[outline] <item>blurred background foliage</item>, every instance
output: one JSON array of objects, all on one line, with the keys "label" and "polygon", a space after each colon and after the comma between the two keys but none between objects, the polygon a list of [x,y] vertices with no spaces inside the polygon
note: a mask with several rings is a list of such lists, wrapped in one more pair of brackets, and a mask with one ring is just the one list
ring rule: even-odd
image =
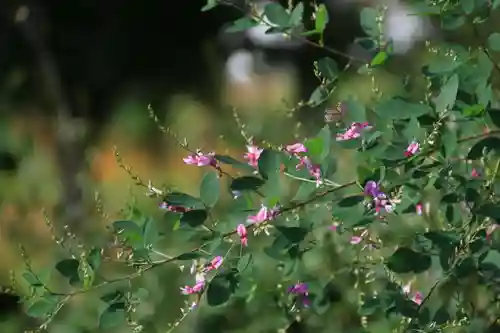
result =
[{"label": "blurred background foliage", "polygon": [[[228,55],[217,41],[221,27],[240,15],[233,10],[221,8],[208,13],[200,13],[204,0],[171,2],[153,0],[146,3],[134,0],[111,1],[75,0],[30,1],[23,3],[12,0],[0,4],[0,196],[0,254],[0,281],[6,286],[11,284],[9,270],[20,271],[25,267],[18,246],[23,244],[35,270],[52,274],[56,285],[62,281],[53,268],[54,264],[80,243],[88,247],[106,242],[105,227],[116,219],[133,217],[130,212],[140,210],[154,218],[165,235],[165,252],[176,255],[186,245],[172,230],[173,225],[158,208],[158,203],[144,196],[144,188],[135,186],[129,175],[117,164],[113,149],[115,145],[125,161],[142,179],[172,186],[187,193],[196,194],[203,169],[184,165],[181,158],[187,154],[170,137],[159,132],[156,125],[148,116],[147,104],[152,104],[163,124],[188,140],[190,146],[242,158],[245,143],[233,115],[233,106],[237,110],[248,132],[259,141],[265,140],[274,144],[288,143],[314,133],[322,127],[323,109],[305,108],[294,114],[289,112],[283,103],[283,97],[291,104],[309,94],[315,86],[311,63],[320,54],[308,47],[300,57],[299,71],[269,71],[253,75],[252,80],[242,83],[228,80],[224,74],[224,62]],[[267,332],[271,327],[285,327],[265,290],[274,289],[278,273],[274,264],[263,259],[259,266],[259,288],[254,303],[248,306],[240,299],[223,309],[201,309],[190,316],[177,328],[178,332]],[[184,299],[179,290],[186,278],[176,265],[156,269],[131,282],[149,291],[147,300],[137,308],[146,332],[167,332],[167,324],[179,318]],[[95,326],[104,304],[97,293],[79,296],[56,317],[50,331],[56,333],[98,332]],[[429,50],[423,43],[409,53],[394,60],[391,71],[377,70],[374,77],[379,90],[390,95],[400,89],[402,75],[416,75]],[[342,78],[328,106],[334,106],[338,100],[352,96],[367,104],[374,95],[373,78],[348,71]],[[332,309],[331,332],[359,327],[359,323],[349,295],[338,292],[339,304]],[[332,38],[332,47],[347,48],[345,41],[359,36],[358,10],[361,4],[357,3],[340,15],[342,27],[342,42]],[[0,328],[1,332],[19,332],[40,324],[18,312],[2,318]],[[350,166],[352,155],[337,156],[337,181],[351,180],[355,173]],[[65,126],[68,121],[72,132],[81,133],[73,142],[76,155],[65,155],[60,128]],[[477,43],[471,33],[455,33],[450,37],[466,46]],[[51,238],[75,232],[77,240],[69,236],[66,253]],[[76,218],[68,217],[66,204],[76,204],[83,210]],[[111,264],[102,275],[116,276],[128,271]],[[311,272],[321,272],[322,262],[309,255]],[[96,192],[104,209],[100,213],[96,207]],[[74,158],[76,163],[68,163],[60,158]],[[47,226],[44,210],[54,230]],[[415,95],[422,94],[423,82]],[[332,258],[343,256],[331,251]],[[129,332],[124,327],[115,332]],[[354,282],[346,280],[344,285],[348,286]],[[56,66],[46,71],[51,62]],[[19,280],[20,289],[27,287]],[[56,76],[60,84],[51,81]]]}]

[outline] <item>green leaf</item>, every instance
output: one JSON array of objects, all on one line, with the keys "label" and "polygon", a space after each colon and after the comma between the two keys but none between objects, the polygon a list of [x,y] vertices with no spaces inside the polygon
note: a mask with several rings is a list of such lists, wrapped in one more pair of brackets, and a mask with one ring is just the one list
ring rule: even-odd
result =
[{"label": "green leaf", "polygon": [[316,13],[315,26],[315,31],[318,32],[323,33],[324,29],[325,29],[328,22],[329,22],[329,18],[327,10],[325,4],[320,4],[318,8]]},{"label": "green leaf", "polygon": [[471,14],[474,10],[475,4],[475,0],[462,0],[461,2],[462,8],[466,14]]},{"label": "green leaf", "polygon": [[291,19],[291,15],[287,12],[285,8],[278,3],[274,2],[271,3],[268,3],[264,8],[264,14],[270,22],[280,27],[286,27],[288,26]]},{"label": "green leaf", "polygon": [[371,66],[377,66],[382,64],[387,60],[388,56],[387,52],[383,51],[380,52],[373,58],[371,62]]},{"label": "green leaf", "polygon": [[492,203],[487,203],[475,209],[476,214],[484,216],[489,217],[496,220],[500,220],[500,206]]},{"label": "green leaf", "polygon": [[350,96],[345,102],[344,100],[346,111],[344,117],[346,123],[360,122],[364,122],[367,121],[366,110],[365,106],[362,103]]},{"label": "green leaf", "polygon": [[201,208],[203,207],[203,203],[197,198],[185,193],[176,192],[172,192],[168,194],[167,195],[164,201],[168,203],[167,204],[175,206],[179,206],[187,208]]},{"label": "green leaf", "polygon": [[264,149],[261,154],[258,160],[258,168],[260,173],[264,179],[268,179],[270,175],[277,173],[280,169],[281,163],[280,153],[270,149]]},{"label": "green leaf", "polygon": [[157,242],[159,235],[158,229],[157,229],[155,221],[151,218],[148,217],[145,221],[142,227],[142,231],[143,245],[146,247],[150,245],[154,245]]},{"label": "green leaf", "polygon": [[308,232],[309,231],[305,228],[299,227],[292,227],[276,226],[276,229],[286,238],[288,242],[293,243],[300,243],[307,236]]},{"label": "green leaf", "polygon": [[392,99],[386,100],[379,103],[375,106],[374,110],[381,118],[390,120],[407,119],[414,117],[419,117],[423,115],[427,114],[431,112],[431,108],[427,105],[423,104],[419,104],[407,102],[399,98],[394,98]]},{"label": "green leaf", "polygon": [[396,273],[408,273],[412,272],[417,274],[425,271],[429,269],[432,261],[430,256],[416,252],[409,248],[401,247],[395,251],[385,264],[391,270]]},{"label": "green leaf", "polygon": [[235,178],[232,182],[229,188],[233,191],[252,191],[257,189],[266,183],[263,179],[251,176],[242,176],[244,177]]},{"label": "green leaf", "polygon": [[218,0],[207,0],[207,3],[202,7],[201,11],[204,12],[208,11],[214,8],[218,5]]},{"label": "green leaf", "polygon": [[324,78],[325,78],[332,81],[336,79],[338,75],[338,66],[336,62],[332,59],[329,57],[325,57],[318,60],[317,63],[318,70]]},{"label": "green leaf", "polygon": [[229,281],[225,278],[221,276],[216,276],[210,283],[207,290],[207,302],[209,306],[217,306],[221,305],[225,303],[230,299],[231,293]]},{"label": "green leaf", "polygon": [[35,318],[45,318],[51,314],[55,311],[58,305],[57,301],[51,297],[47,297],[38,300],[33,303],[27,308],[26,313],[29,316]]},{"label": "green leaf", "polygon": [[80,282],[79,274],[78,270],[79,266],[79,261],[75,259],[64,259],[56,264],[56,270],[63,276],[68,279],[70,284],[74,285]]},{"label": "green leaf", "polygon": [[500,33],[495,32],[491,34],[490,35],[488,38],[488,46],[494,51],[500,51]]},{"label": "green leaf", "polygon": [[115,290],[111,292],[109,292],[100,297],[101,300],[106,303],[114,303],[123,300],[125,296],[124,292],[121,290]]},{"label": "green leaf", "polygon": [[100,266],[102,261],[101,250],[102,249],[97,248],[93,248],[89,253],[87,259],[87,261],[90,266],[94,271],[98,269]]},{"label": "green leaf", "polygon": [[317,187],[315,183],[313,182],[302,182],[294,197],[291,201],[302,201],[306,200],[316,191]]},{"label": "green leaf", "polygon": [[219,179],[217,173],[213,171],[209,171],[209,172],[205,174],[201,182],[200,187],[200,197],[203,203],[208,207],[212,207],[216,204],[219,199],[220,193],[220,184]]},{"label": "green leaf", "polygon": [[27,271],[28,272],[24,272],[22,276],[31,286],[36,287],[43,286],[43,284],[39,279],[33,272]]},{"label": "green leaf", "polygon": [[252,263],[253,261],[253,257],[251,253],[248,253],[244,255],[239,259],[237,267],[239,273],[241,273],[245,271]]},{"label": "green leaf", "polygon": [[242,169],[251,172],[255,171],[254,170],[254,168],[247,163],[245,162],[239,161],[227,155],[215,155],[215,159],[221,163],[229,165],[233,166],[231,167]]},{"label": "green leaf", "polygon": [[479,141],[475,144],[472,147],[469,152],[467,156],[467,159],[472,160],[476,160],[481,158],[482,156],[483,148],[487,152],[493,150],[498,154],[499,152],[500,154],[500,138],[494,137],[488,137]]},{"label": "green leaf", "polygon": [[299,2],[293,10],[291,14],[290,19],[289,25],[293,27],[299,26],[302,24],[304,11],[304,4],[301,2]]},{"label": "green leaf", "polygon": [[314,162],[319,164],[328,156],[330,152],[331,138],[331,133],[328,125],[325,125],[320,131],[316,137],[306,140],[304,144],[308,151],[308,155]]},{"label": "green leaf", "polygon": [[459,78],[457,74],[454,74],[441,89],[439,96],[435,100],[436,111],[441,112],[453,106],[455,103],[459,86]]},{"label": "green leaf", "polygon": [[308,103],[313,107],[318,106],[327,100],[330,94],[330,91],[323,85],[319,85],[312,93],[309,99]]},{"label": "green leaf", "polygon": [[202,253],[198,252],[189,252],[187,253],[182,254],[176,258],[178,259],[176,260],[182,261],[186,260],[189,261],[197,259],[204,257],[204,256]]},{"label": "green leaf", "polygon": [[487,113],[491,121],[496,127],[500,127],[500,109],[493,108],[489,108],[487,111]]},{"label": "green leaf", "polygon": [[379,17],[379,12],[373,8],[368,7],[364,7],[361,11],[360,15],[361,25],[363,29],[369,36],[374,37],[380,36],[380,32],[379,25],[377,21],[378,15]]},{"label": "green leaf", "polygon": [[364,200],[364,196],[358,195],[354,195],[356,196],[352,196],[346,197],[339,201],[338,204],[341,207],[350,207],[354,206],[358,204]]},{"label": "green leaf", "polygon": [[99,328],[105,330],[112,329],[125,324],[126,320],[126,306],[125,302],[118,302],[109,305],[101,314],[99,320]]},{"label": "green leaf", "polygon": [[232,23],[232,25],[228,27],[225,31],[229,33],[231,33],[243,31],[247,30],[258,25],[258,22],[250,18],[245,16],[245,17],[240,18]]},{"label": "green leaf", "polygon": [[203,210],[199,209],[201,210],[191,210],[184,213],[183,214],[180,220],[181,224],[186,224],[190,226],[191,227],[196,227],[202,225],[206,220],[208,216],[207,210]]},{"label": "green leaf", "polygon": [[463,115],[466,117],[477,117],[483,115],[484,111],[484,106],[480,104],[477,104],[473,105],[469,105],[463,109]]}]

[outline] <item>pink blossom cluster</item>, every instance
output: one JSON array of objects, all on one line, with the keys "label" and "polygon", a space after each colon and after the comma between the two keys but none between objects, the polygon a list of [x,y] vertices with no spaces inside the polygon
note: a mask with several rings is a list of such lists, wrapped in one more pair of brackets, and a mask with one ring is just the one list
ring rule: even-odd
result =
[{"label": "pink blossom cluster", "polygon": [[213,152],[212,152],[205,154],[199,150],[185,158],[183,158],[184,163],[201,167],[202,166],[212,166],[216,168],[219,168],[218,163],[215,157],[215,153]]},{"label": "pink blossom cluster", "polygon": [[[251,215],[247,217],[247,223],[251,224],[256,225],[260,224],[264,222],[273,220],[280,212],[279,206],[275,206],[274,208],[269,208],[262,204],[260,209],[256,215]],[[240,239],[241,243],[244,247],[248,246],[248,234],[246,224],[241,223],[236,227],[236,232]]]},{"label": "pink blossom cluster", "polygon": [[187,285],[180,288],[182,294],[187,295],[195,294],[200,293],[205,289],[206,283],[206,274],[221,267],[224,259],[220,256],[215,256],[210,262],[206,264],[202,271],[202,272],[196,274],[196,283],[192,286]]},{"label": "pink blossom cluster", "polygon": [[368,122],[353,122],[349,128],[348,128],[342,133],[337,134],[336,141],[344,141],[351,140],[359,138],[364,131],[372,129],[372,125],[371,127]]},{"label": "pink blossom cluster", "polygon": [[395,206],[389,199],[385,193],[380,190],[379,185],[374,181],[369,181],[365,184],[364,191],[365,195],[371,197],[373,206],[377,215],[384,212],[390,213],[394,210]]},{"label": "pink blossom cluster", "polygon": [[417,291],[413,293],[411,291],[412,287],[411,282],[402,287],[403,293],[408,296],[410,296],[412,301],[418,305],[422,304],[424,298],[423,294],[419,291]]},{"label": "pink blossom cluster", "polygon": [[309,307],[310,305],[310,300],[308,296],[309,294],[308,284],[300,282],[288,288],[288,292],[291,294],[296,296],[301,302],[303,307]]}]

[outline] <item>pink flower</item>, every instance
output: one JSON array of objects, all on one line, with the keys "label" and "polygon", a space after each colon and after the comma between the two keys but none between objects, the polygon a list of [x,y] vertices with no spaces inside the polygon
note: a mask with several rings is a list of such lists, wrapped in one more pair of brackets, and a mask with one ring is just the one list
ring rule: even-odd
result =
[{"label": "pink flower", "polygon": [[258,167],[258,160],[260,156],[260,155],[263,151],[263,149],[261,149],[256,146],[252,145],[248,145],[247,148],[248,152],[246,154],[245,152],[244,158],[248,160],[248,164],[254,167]]},{"label": "pink flower", "polygon": [[294,143],[296,144],[288,145],[285,148],[285,149],[288,153],[293,154],[303,153],[307,152],[307,150],[305,146],[301,143]]},{"label": "pink flower", "polygon": [[310,175],[316,179],[316,184],[318,188],[322,183],[321,176],[321,172],[320,165],[316,164],[313,164],[311,160],[307,157],[301,157],[300,159],[299,157],[299,162],[296,166],[297,171],[298,170],[305,166],[307,169]]},{"label": "pink flower", "polygon": [[185,287],[181,287],[181,293],[185,295],[188,295],[201,292],[204,289],[205,285],[205,280],[203,276],[199,276],[201,277],[198,277],[196,282],[195,285],[191,287],[191,286],[186,285]]},{"label": "pink flower", "polygon": [[418,142],[414,140],[415,141],[411,142],[404,153],[405,157],[409,157],[413,156],[419,152],[420,148],[420,146]]},{"label": "pink flower", "polygon": [[336,230],[337,232],[338,226],[338,225],[339,224],[335,223],[328,227],[330,230],[335,232]]},{"label": "pink flower", "polygon": [[[421,292],[417,291],[411,296],[411,300],[418,305],[419,305],[423,302],[424,298],[423,294]],[[411,291],[411,282],[409,282],[409,283],[403,286],[402,289],[403,293],[408,296],[410,295]]]},{"label": "pink flower", "polygon": [[244,224],[239,224],[236,229],[237,233],[240,238],[242,246],[248,246],[248,243],[247,230]]},{"label": "pink flower", "polygon": [[390,213],[393,212],[394,208],[395,208],[394,204],[390,201],[384,193],[380,192],[374,199],[375,210],[376,214],[377,215],[384,212]]},{"label": "pink flower", "polygon": [[422,293],[417,291],[418,292],[415,292],[412,298],[412,301],[418,305],[421,305],[424,299],[424,297]]},{"label": "pink flower", "polygon": [[416,211],[417,215],[421,216],[423,211],[423,208],[422,203],[421,205],[420,203],[416,205]]},{"label": "pink flower", "polygon": [[217,257],[213,258],[211,262],[206,266],[205,271],[206,272],[207,272],[218,269],[222,265],[223,261],[223,258],[220,256],[215,256]]},{"label": "pink flower", "polygon": [[160,208],[171,212],[179,213],[183,213],[189,210],[189,208],[183,207],[182,206],[170,205],[166,202],[163,202],[159,204]]},{"label": "pink flower", "polygon": [[188,157],[184,158],[183,159],[184,162],[189,165],[195,165],[200,167],[202,166],[206,166],[210,165],[215,167],[217,166],[217,162],[215,158],[215,153],[212,152],[207,154],[206,155],[199,151],[197,153],[189,155]]},{"label": "pink flower", "polygon": [[257,214],[255,215],[248,216],[247,220],[248,222],[257,224],[265,221],[270,220],[273,218],[275,213],[274,212],[262,204],[261,208]]},{"label": "pink flower", "polygon": [[308,288],[307,284],[303,283],[298,283],[288,288],[288,292],[295,294],[308,295]]},{"label": "pink flower", "polygon": [[308,296],[308,288],[307,284],[303,283],[298,283],[293,286],[289,288],[288,287],[288,292],[297,296],[298,299],[302,301],[302,305],[305,307],[309,307],[311,303]]},{"label": "pink flower", "polygon": [[351,124],[351,126],[347,129],[346,129],[344,133],[341,133],[337,134],[336,141],[343,141],[355,139],[360,137],[362,132],[365,130],[368,130],[372,128],[369,124],[368,122],[358,123],[360,122],[355,122]]},{"label": "pink flower", "polygon": [[350,242],[350,243],[354,245],[358,244],[362,241],[362,237],[356,236],[352,236]]},{"label": "pink flower", "polygon": [[471,177],[476,178],[480,176],[480,174],[477,170],[476,168],[473,168],[471,172]]}]

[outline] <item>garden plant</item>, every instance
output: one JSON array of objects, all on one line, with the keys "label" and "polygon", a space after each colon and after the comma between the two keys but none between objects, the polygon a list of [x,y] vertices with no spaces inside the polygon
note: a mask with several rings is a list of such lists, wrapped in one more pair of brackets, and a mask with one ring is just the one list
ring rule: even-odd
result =
[{"label": "garden plant", "polygon": [[[115,220],[110,227],[110,242],[99,248],[80,247],[78,253],[56,263],[53,269],[67,279],[67,285],[55,285],[42,279],[26,258],[26,270],[20,273],[31,291],[24,299],[27,314],[40,320],[40,329],[47,329],[72,298],[87,293],[98,293],[107,305],[94,325],[105,331],[127,326],[139,333],[144,327],[133,311],[147,290],[129,283],[164,265],[180,265],[186,282],[178,286],[186,301],[178,319],[168,330],[180,329],[185,319],[206,307],[229,308],[240,302],[274,308],[272,320],[262,320],[261,332],[497,332],[500,315],[500,240],[494,234],[500,214],[500,114],[491,77],[500,73],[495,57],[500,50],[500,33],[485,32],[486,23],[500,4],[498,0],[435,1],[420,0],[415,3],[416,15],[427,15],[445,31],[470,28],[476,37],[477,45],[462,45],[440,41],[426,43],[428,54],[417,75],[400,77],[401,89],[396,95],[383,94],[374,80],[373,97],[367,104],[352,96],[331,106],[331,97],[344,73],[356,65],[357,75],[370,77],[379,69],[391,70],[391,40],[384,39],[384,6],[361,8],[360,19],[367,36],[356,41],[374,55],[368,63],[323,45],[329,15],[324,5],[314,6],[313,26],[303,25],[307,5],[301,2],[285,7],[274,1],[266,5],[263,15],[246,11],[228,28],[228,32],[242,31],[260,24],[269,25],[268,33],[299,38],[337,58],[345,57],[349,63],[343,69],[328,55],[314,62],[318,85],[308,101],[300,101],[294,109],[313,107],[324,109],[324,122],[309,137],[293,142],[269,143],[247,135],[244,124],[238,123],[246,143],[246,154],[230,156],[192,146],[162,126],[150,107],[151,119],[186,151],[185,168],[203,168],[204,173],[197,196],[145,182],[117,156],[117,161],[168,216],[169,230],[183,239],[190,250],[173,254],[161,244],[160,224],[143,211],[134,219]],[[336,175],[339,152],[347,152],[352,156],[353,179],[340,179]],[[101,273],[109,261],[129,268],[129,274],[113,277]],[[351,310],[348,318],[332,320],[338,301]],[[201,11],[235,4],[210,0]],[[273,274],[274,286],[259,284],[259,275]],[[264,272],[257,263],[265,261],[273,263]],[[264,288],[266,300],[254,296],[257,290]],[[244,320],[259,321],[258,317],[246,314]]]}]

